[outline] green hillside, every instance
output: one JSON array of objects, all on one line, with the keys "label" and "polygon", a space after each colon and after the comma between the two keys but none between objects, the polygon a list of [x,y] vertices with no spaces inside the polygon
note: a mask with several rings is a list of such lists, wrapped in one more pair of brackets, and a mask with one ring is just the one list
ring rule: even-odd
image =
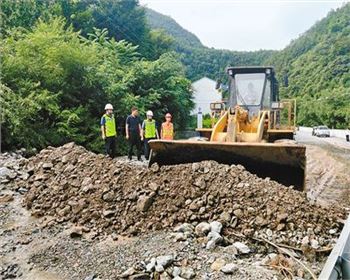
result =
[{"label": "green hillside", "polygon": [[[333,11],[281,51],[240,52],[214,49],[203,46],[197,37],[179,26],[174,20],[141,7],[138,0],[105,0],[101,1],[77,0],[44,1],[39,0],[1,0],[0,5],[1,26],[0,31],[0,66],[1,70],[0,93],[1,112],[0,117],[2,141],[1,145],[3,149],[42,147],[74,141],[94,151],[103,151],[103,141],[99,137],[99,119],[107,102],[114,104],[116,116],[123,118],[128,114],[131,106],[137,105],[142,115],[151,108],[159,122],[167,111],[173,112],[173,121],[177,129],[185,128],[191,120],[190,113],[193,107],[191,87],[191,81],[206,76],[215,79],[225,77],[224,70],[226,66],[273,64],[276,68],[281,87],[281,96],[298,98],[298,123],[304,125],[317,125],[324,124],[337,128],[350,127],[350,2],[337,10]],[[121,154],[125,145],[120,125],[119,140]]]},{"label": "green hillside", "polygon": [[250,52],[243,52],[217,49],[205,47],[195,35],[182,27],[174,20],[170,17],[161,14],[148,8],[145,8],[147,21],[152,29],[161,29],[171,36],[175,39],[174,46],[175,51],[180,54],[181,61],[183,62],[186,67],[186,74],[189,79],[194,80],[207,76],[213,79],[223,79],[225,75],[224,71],[227,66],[232,65],[261,65],[276,51],[265,50]]},{"label": "green hillside", "polygon": [[312,126],[324,123],[332,127],[343,128],[350,126],[350,2],[341,8],[331,12],[323,19],[317,23],[297,39],[291,42],[287,47],[270,58],[267,62],[275,66],[281,83],[281,94],[286,97],[297,97],[299,106],[299,123]]},{"label": "green hillside", "polygon": [[206,47],[196,48],[181,47],[177,50],[181,55],[181,61],[186,67],[186,74],[189,79],[194,80],[202,78],[204,76],[214,79],[218,79],[225,80],[226,78],[225,68],[228,66],[261,65],[276,51],[265,50],[252,52],[244,52],[225,50],[220,50]]},{"label": "green hillside", "polygon": [[154,29],[164,29],[170,35],[174,38],[177,44],[181,45],[185,45],[191,47],[201,47],[203,46],[198,37],[185,29],[180,25],[176,21],[170,17],[157,12],[149,8],[145,8],[146,16],[148,22],[150,26]]},{"label": "green hillside", "polygon": [[291,98],[298,98],[298,120],[299,124],[312,126],[322,124],[337,128],[350,127],[350,17],[350,2],[335,11],[330,12],[327,17],[318,22],[298,38],[294,39],[283,51],[274,51],[264,50],[252,52],[242,52],[209,48],[200,44],[200,40],[193,34],[185,30],[169,17],[153,11],[146,13],[147,20],[151,28],[162,29],[175,39],[175,49],[180,55],[180,59],[186,67],[186,76],[192,80],[207,76],[214,79],[223,79],[225,75],[224,70],[227,65],[272,65],[276,67],[281,87],[281,96]]}]

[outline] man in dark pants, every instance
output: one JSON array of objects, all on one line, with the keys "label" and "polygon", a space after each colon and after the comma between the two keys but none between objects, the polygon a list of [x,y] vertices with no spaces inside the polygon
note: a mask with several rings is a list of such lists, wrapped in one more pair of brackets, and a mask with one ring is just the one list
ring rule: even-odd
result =
[{"label": "man in dark pants", "polygon": [[105,142],[105,148],[106,154],[110,156],[112,158],[114,158],[116,154],[116,126],[115,119],[113,113],[113,106],[110,104],[106,104],[105,109],[106,113],[102,116],[100,124],[101,126],[101,130],[102,138]]},{"label": "man in dark pants", "polygon": [[136,107],[132,107],[131,111],[131,115],[128,116],[126,120],[126,139],[128,139],[129,143],[129,148],[128,157],[130,161],[132,158],[133,151],[133,147],[136,146],[137,152],[137,159],[141,161],[141,140],[143,140],[143,136],[141,132],[141,122],[139,117],[138,116],[138,110]]},{"label": "man in dark pants", "polygon": [[150,152],[150,147],[148,142],[153,139],[159,139],[159,136],[155,120],[153,118],[153,112],[149,110],[146,114],[147,119],[143,121],[142,126],[142,133],[141,133],[144,137],[144,149],[145,157],[148,161],[149,158]]}]

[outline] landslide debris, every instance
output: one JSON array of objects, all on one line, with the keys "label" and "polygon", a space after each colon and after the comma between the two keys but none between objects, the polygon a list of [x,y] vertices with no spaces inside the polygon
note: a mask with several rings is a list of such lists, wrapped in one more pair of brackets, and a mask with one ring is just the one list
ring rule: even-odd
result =
[{"label": "landslide debris", "polygon": [[72,142],[57,148],[49,147],[30,159],[26,166],[30,178],[17,182],[18,186],[28,189],[23,202],[33,215],[39,217],[52,217],[49,225],[71,222],[82,228],[78,234],[85,232],[136,235],[154,230],[169,229],[186,222],[194,224],[204,222],[221,221],[224,226],[224,231],[232,231],[249,236],[260,236],[280,243],[299,247],[307,242],[320,247],[329,245],[340,232],[345,215],[345,211],[335,208],[324,208],[308,201],[305,194],[286,187],[268,178],[262,179],[248,172],[240,165],[225,165],[210,161],[198,163],[159,167],[155,165],[149,168],[95,154]]}]

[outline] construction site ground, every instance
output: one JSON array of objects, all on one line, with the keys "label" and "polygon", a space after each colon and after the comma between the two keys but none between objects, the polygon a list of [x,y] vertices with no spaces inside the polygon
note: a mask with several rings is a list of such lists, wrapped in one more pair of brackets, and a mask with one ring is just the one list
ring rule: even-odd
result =
[{"label": "construction site ground", "polygon": [[[149,279],[146,274],[124,273],[128,270],[143,267],[154,257],[173,255],[174,259],[168,274],[160,273],[159,279],[288,279],[288,269],[281,271],[280,266],[267,261],[276,257],[277,250],[267,244],[253,244],[251,239],[237,235],[235,240],[247,245],[251,253],[243,253],[229,246],[218,246],[210,250],[206,247],[201,238],[177,236],[175,227],[157,230],[153,228],[134,235],[106,233],[96,237],[89,232],[72,231],[73,223],[54,224],[47,226],[50,222],[47,217],[34,217],[32,212],[38,208],[27,209],[23,201],[27,190],[14,189],[11,182],[1,183],[0,195],[0,279],[34,279],[41,280],[86,279],[120,279],[125,276],[125,279]],[[316,205],[341,207],[347,213],[350,200],[350,144],[343,139],[331,138],[317,138],[306,132],[298,132],[296,137],[299,142],[306,145],[307,159],[306,179],[307,195],[310,201]],[[288,250],[304,263],[317,275],[321,270],[329,251],[315,259],[302,257],[299,251]],[[304,268],[293,276],[300,279],[312,279],[310,275]],[[231,272],[223,273],[221,269],[225,263],[235,265]],[[169,276],[174,273],[174,265],[183,269],[178,278]],[[147,168],[145,163],[131,162],[138,169]],[[301,268],[296,261],[289,266],[295,266],[297,271]],[[119,159],[120,163],[128,160],[124,157]],[[0,165],[6,166],[4,160]],[[288,266],[287,260],[284,266]]]}]

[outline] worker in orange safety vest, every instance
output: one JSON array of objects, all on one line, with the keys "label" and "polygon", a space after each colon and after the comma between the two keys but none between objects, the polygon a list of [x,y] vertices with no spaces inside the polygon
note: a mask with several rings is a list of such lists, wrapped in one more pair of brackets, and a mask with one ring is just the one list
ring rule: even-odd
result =
[{"label": "worker in orange safety vest", "polygon": [[170,113],[167,113],[165,116],[165,122],[162,123],[161,128],[161,139],[164,140],[173,140],[174,138],[174,129],[173,124],[171,121],[172,117]]}]

